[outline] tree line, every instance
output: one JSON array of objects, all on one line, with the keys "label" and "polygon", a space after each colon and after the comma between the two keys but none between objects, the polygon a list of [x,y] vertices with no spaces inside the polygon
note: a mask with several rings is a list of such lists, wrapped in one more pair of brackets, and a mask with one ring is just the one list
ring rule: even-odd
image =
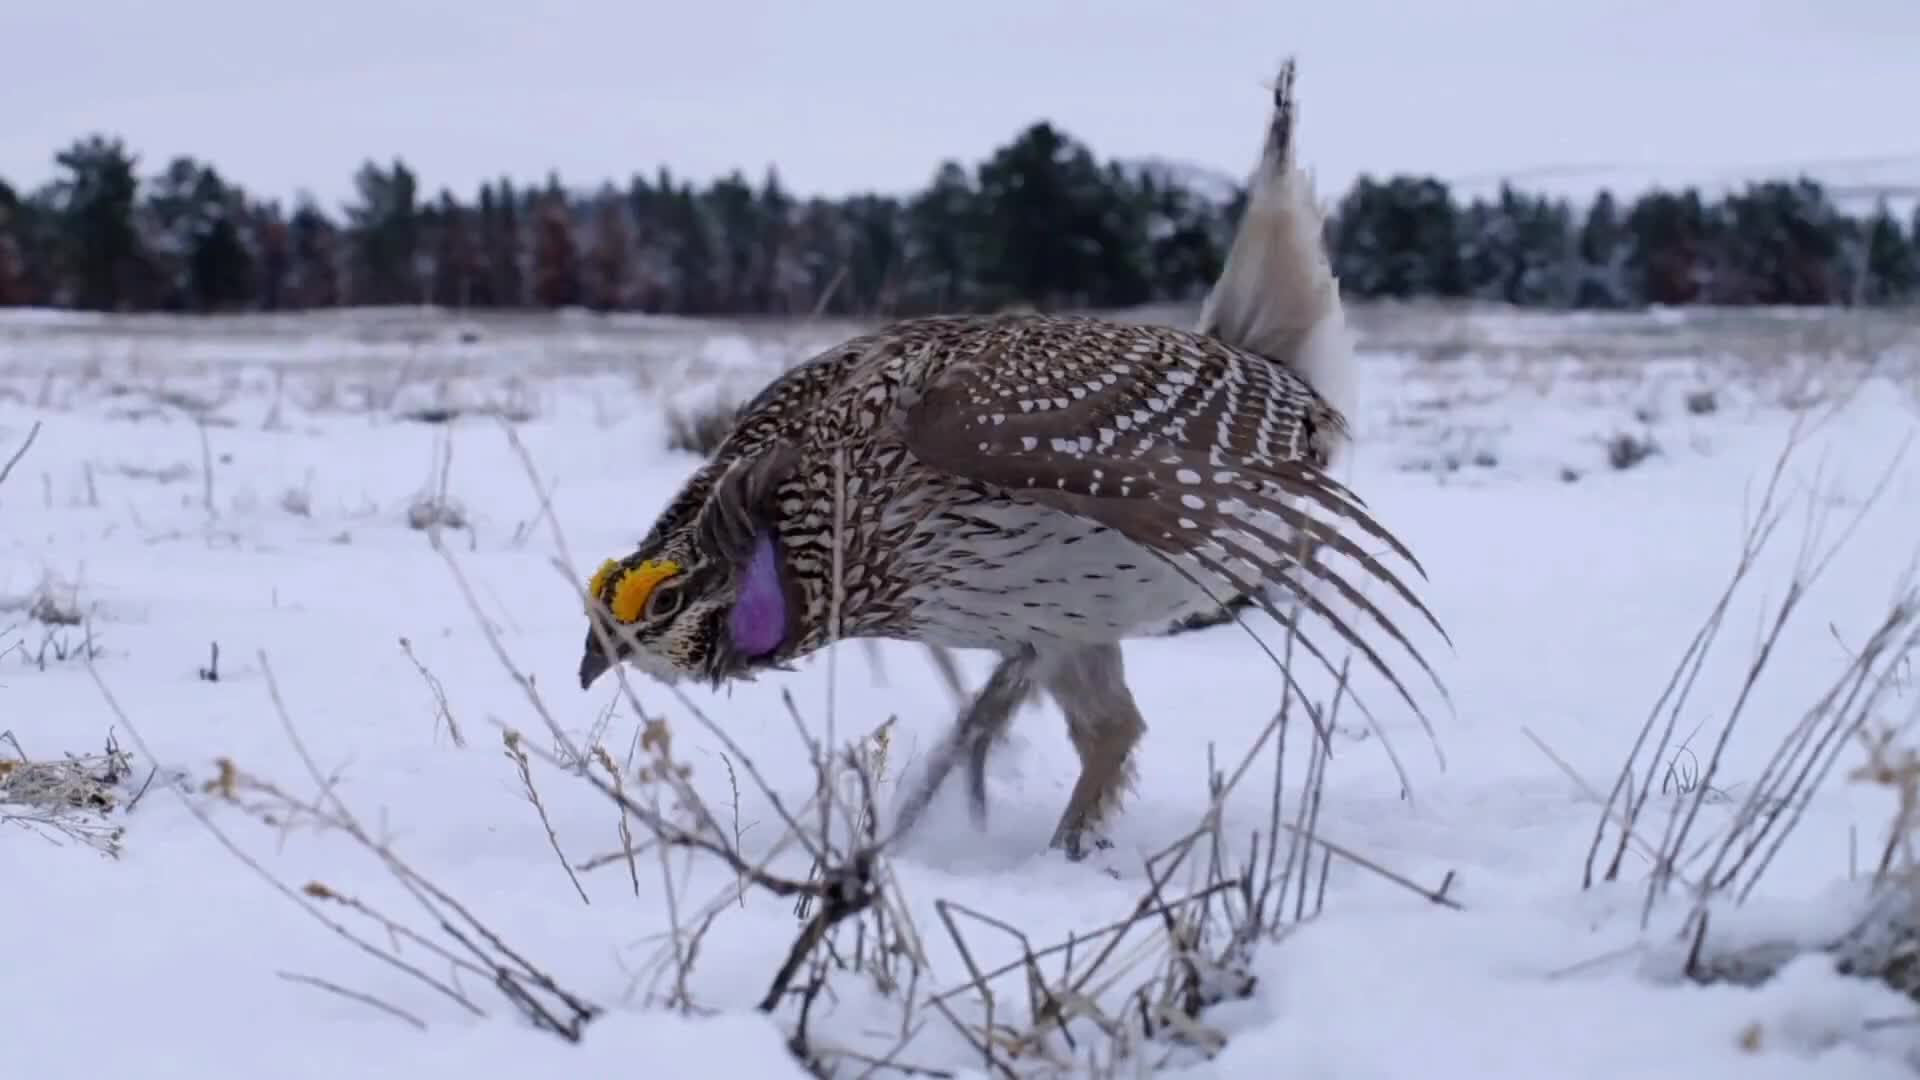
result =
[{"label": "tree line", "polygon": [[[662,170],[593,189],[571,189],[551,174],[542,184],[487,181],[470,198],[425,188],[405,162],[365,163],[354,176],[354,196],[335,212],[304,196],[291,206],[254,196],[206,162],[182,156],[150,176],[121,139],[94,135],[57,153],[55,180],[25,193],[0,180],[0,304],[110,311],[216,312],[423,304],[472,309],[561,308],[701,315],[813,313],[878,316],[1030,305],[1042,310],[1198,300],[1219,270],[1246,195],[1241,188],[1210,192],[1168,167],[1104,160],[1052,125],[1038,122],[971,169],[948,161],[919,193],[806,199],[789,192],[771,170],[756,184],[738,172],[702,186]],[[1882,203],[1868,215],[1845,213],[1820,184],[1805,178],[1760,182],[1712,199],[1695,189],[1649,191],[1626,202],[1604,191],[1584,206],[1503,186],[1495,195],[1463,198],[1437,178],[1362,176],[1331,210],[1327,236],[1341,286],[1350,297],[1473,299],[1547,308],[1609,309],[1658,304],[1884,305],[1920,301],[1920,209],[1903,222]]]}]

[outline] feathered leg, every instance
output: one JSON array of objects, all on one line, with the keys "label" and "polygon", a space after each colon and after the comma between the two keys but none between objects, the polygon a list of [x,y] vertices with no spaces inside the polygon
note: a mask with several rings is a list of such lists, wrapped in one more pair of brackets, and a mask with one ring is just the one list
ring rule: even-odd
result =
[{"label": "feathered leg", "polygon": [[[1004,657],[932,756],[918,786],[904,802],[896,820],[901,831],[911,827],[964,754],[967,764],[967,787],[970,810],[976,823],[984,823],[987,810],[985,771],[993,746],[1004,738],[1016,710],[1038,689],[1043,689],[1061,708],[1082,769],[1049,844],[1077,860],[1085,855],[1087,832],[1100,828],[1136,776],[1131,755],[1146,727],[1126,682],[1120,646],[1116,643],[1051,649],[1044,655],[1026,647]],[[1110,844],[1097,836],[1091,846],[1103,848]]]},{"label": "feathered leg", "polygon": [[969,763],[969,801],[975,823],[984,823],[986,812],[984,769],[992,744],[1004,735],[1016,710],[1032,695],[1038,655],[1031,646],[1023,646],[1005,656],[976,696],[963,709],[941,744],[933,752],[919,782],[899,804],[895,828],[902,833],[911,828],[965,753]]},{"label": "feathered leg", "polygon": [[[1050,657],[1042,679],[1045,687],[1064,713],[1070,738],[1081,760],[1082,769],[1049,846],[1063,849],[1071,860],[1083,858],[1088,832],[1099,830],[1136,778],[1132,753],[1147,727],[1126,683],[1121,648],[1117,643],[1077,648]],[[1091,845],[1097,848],[1111,847],[1110,841],[1096,834]]]}]

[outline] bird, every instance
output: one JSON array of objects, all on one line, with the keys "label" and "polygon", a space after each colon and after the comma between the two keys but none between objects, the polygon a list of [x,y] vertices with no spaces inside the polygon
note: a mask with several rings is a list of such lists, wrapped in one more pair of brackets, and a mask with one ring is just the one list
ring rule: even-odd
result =
[{"label": "bird", "polygon": [[[996,654],[993,673],[960,711],[898,815],[903,829],[963,759],[975,822],[985,819],[985,762],[1021,704],[1042,690],[1060,707],[1082,766],[1048,844],[1074,861],[1111,844],[1106,830],[1137,777],[1136,750],[1147,726],[1130,688],[1121,644],[1245,597],[1284,624],[1310,611],[1384,676],[1414,711],[1427,719],[1396,666],[1354,624],[1383,631],[1446,694],[1430,662],[1360,585],[1378,583],[1409,604],[1445,639],[1445,630],[1394,562],[1428,578],[1412,551],[1334,474],[1350,452],[1355,395],[1352,347],[1309,179],[1295,162],[1295,61],[1282,64],[1243,212],[1221,270],[1192,329],[1070,313],[941,314],[903,318],[854,336],[785,370],[742,406],[726,438],[670,499],[634,550],[603,562],[584,585],[589,625],[577,672],[583,690],[620,663],[667,683],[728,684],[784,669],[842,639],[886,639]],[[1315,635],[1299,632],[1294,641],[1329,671],[1335,670]]]}]

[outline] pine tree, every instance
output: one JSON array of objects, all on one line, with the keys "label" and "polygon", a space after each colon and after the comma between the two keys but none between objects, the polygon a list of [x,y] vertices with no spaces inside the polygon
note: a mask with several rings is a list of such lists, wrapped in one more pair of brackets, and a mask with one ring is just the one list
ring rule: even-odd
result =
[{"label": "pine tree", "polygon": [[61,250],[57,263],[61,269],[59,300],[82,309],[109,311],[136,308],[148,295],[146,264],[135,222],[139,183],[136,173],[137,160],[119,140],[95,135],[82,140],[56,155],[56,163],[62,172],[51,192]]},{"label": "pine tree", "polygon": [[719,244],[705,206],[689,185],[683,184],[669,198],[666,227],[672,237],[673,251],[674,310],[687,314],[710,314],[721,310],[724,274],[720,267]]},{"label": "pine tree", "polygon": [[1100,307],[1130,307],[1153,299],[1153,284],[1151,279],[1149,223],[1154,195],[1135,180],[1131,171],[1111,162],[1091,181],[1084,197],[1095,209],[1092,230],[1097,256],[1098,275],[1095,294],[1088,299]]},{"label": "pine tree", "polygon": [[464,309],[475,303],[475,292],[483,277],[479,249],[469,211],[458,202],[451,192],[442,189],[433,216],[434,244],[432,302],[441,307]]},{"label": "pine tree", "polygon": [[764,253],[760,240],[761,224],[759,209],[753,190],[739,172],[735,171],[712,184],[702,196],[718,239],[720,255],[717,266],[720,310],[729,311],[756,310],[756,295],[766,278],[761,269]]},{"label": "pine tree", "polygon": [[656,183],[649,183],[646,178],[637,175],[630,180],[626,193],[627,216],[632,230],[630,272],[633,307],[646,312],[662,312],[670,309],[674,284],[674,238],[668,225],[673,181],[663,168]]},{"label": "pine tree", "polygon": [[307,309],[332,307],[344,303],[346,298],[342,287],[338,230],[309,196],[302,197],[288,225],[291,268],[287,297],[290,306]]},{"label": "pine tree", "polygon": [[1494,302],[1504,299],[1504,289],[1513,255],[1515,223],[1493,203],[1476,198],[1461,211],[1458,224],[1460,274],[1465,295],[1479,301]]},{"label": "pine tree", "polygon": [[1210,208],[1198,195],[1180,186],[1148,182],[1140,192],[1146,211],[1145,225],[1148,238],[1147,263],[1151,273],[1150,292],[1158,299],[1189,301],[1202,299],[1223,269],[1225,244],[1220,238]]},{"label": "pine tree", "polygon": [[1333,257],[1337,276],[1356,296],[1407,299],[1418,297],[1461,298],[1468,294],[1466,270],[1462,260],[1461,214],[1445,183],[1429,178],[1396,176],[1381,184],[1363,175],[1340,205]]},{"label": "pine tree", "polygon": [[755,279],[751,293],[753,310],[770,314],[790,314],[811,309],[812,302],[794,296],[792,287],[797,277],[793,270],[796,261],[792,247],[795,242],[795,202],[785,190],[775,169],[769,167],[757,196],[755,212],[759,223],[760,242],[755,269]]},{"label": "pine tree", "polygon": [[845,310],[884,317],[897,311],[904,272],[904,253],[901,235],[901,208],[894,199],[866,194],[850,199],[844,211],[849,239],[844,290]]},{"label": "pine tree", "polygon": [[1695,189],[1679,192],[1656,190],[1639,197],[1628,213],[1626,228],[1631,241],[1626,263],[1633,291],[1647,303],[1678,306],[1696,301],[1714,277],[1707,250],[1713,229],[1707,209]]},{"label": "pine tree", "polygon": [[976,288],[982,273],[980,197],[966,171],[956,162],[946,162],[939,168],[928,188],[911,200],[905,210],[904,237],[907,278],[903,284],[904,301],[913,307],[934,310],[970,310],[979,303]]},{"label": "pine tree", "polygon": [[1844,237],[1834,208],[1819,184],[1807,180],[1753,184],[1723,200],[1720,263],[1725,273],[1712,297],[1720,302],[1797,305],[1830,303],[1842,298],[1835,267]]},{"label": "pine tree", "polygon": [[245,204],[244,193],[229,187],[211,167],[202,169],[193,192],[199,224],[189,256],[190,277],[196,304],[203,311],[240,309],[252,300],[253,259],[243,236]]},{"label": "pine tree", "polygon": [[1573,300],[1575,307],[1610,309],[1624,307],[1638,300],[1627,283],[1626,272],[1628,240],[1612,193],[1602,189],[1591,204],[1578,238],[1579,274]]},{"label": "pine tree", "polygon": [[1865,303],[1877,305],[1912,302],[1920,297],[1920,238],[1910,242],[1882,199],[1866,228],[1864,279],[1861,296]]},{"label": "pine tree", "polygon": [[1571,208],[1566,203],[1539,196],[1524,195],[1510,187],[1503,188],[1500,211],[1513,222],[1513,250],[1501,298],[1516,306],[1564,308],[1572,305],[1578,284],[1578,252]]},{"label": "pine tree", "polygon": [[[135,157],[119,141],[91,137],[61,152],[58,180],[27,196],[0,183],[0,304],[193,311],[431,302],[451,307],[585,306],[696,314],[746,313],[887,315],[1029,306],[1050,309],[1198,300],[1216,275],[1246,201],[1242,188],[1197,190],[1179,169],[1105,161],[1047,123],[1029,126],[972,168],[947,162],[911,197],[794,198],[771,167],[756,185],[737,172],[698,189],[667,172],[571,197],[556,177],[528,192],[505,180],[482,185],[470,203],[444,190],[427,202],[404,163],[363,165],[342,225],[304,198],[287,218],[274,203],[256,203],[209,164],[181,157],[142,184]],[[1920,299],[1920,207],[1907,222],[1880,206],[1870,217],[1844,214],[1817,185],[1804,180],[1761,183],[1709,201],[1695,191],[1651,192],[1625,208],[1604,190],[1583,210],[1511,187],[1463,206],[1432,177],[1360,178],[1328,217],[1326,233],[1342,288],[1356,298],[1470,297],[1530,307],[1618,307],[1643,303],[1895,304]]]},{"label": "pine tree", "polygon": [[514,308],[523,307],[529,302],[523,260],[526,247],[521,225],[520,201],[511,182],[503,178],[491,187],[482,187],[481,206],[484,260],[488,276],[487,292],[492,305]]},{"label": "pine tree", "polygon": [[290,231],[279,204],[273,200],[263,203],[249,204],[246,209],[247,224],[244,230],[252,244],[251,261],[254,268],[254,280],[249,286],[249,304],[268,311],[278,310],[288,305],[293,263]]},{"label": "pine tree", "polygon": [[1909,246],[1920,256],[1920,203],[1916,203],[1912,216],[1912,221],[1909,231]]},{"label": "pine tree", "polygon": [[1089,151],[1046,123],[1035,124],[978,168],[978,187],[982,201],[983,281],[990,304],[1029,303],[1043,309],[1088,306],[1094,299],[1092,287],[1113,270],[1102,246],[1115,240],[1103,222],[1103,178]]},{"label": "pine tree", "polygon": [[847,283],[854,254],[853,231],[839,206],[828,200],[817,198],[810,200],[799,210],[794,232],[796,253],[791,271],[797,283],[797,291],[805,310],[840,315],[859,311],[859,303]]},{"label": "pine tree", "polygon": [[430,283],[422,272],[421,218],[416,177],[403,162],[396,160],[387,169],[369,161],[355,174],[356,202],[347,208],[351,258],[350,294],[355,304],[417,304],[425,301]]},{"label": "pine tree", "polygon": [[555,180],[540,200],[535,216],[533,251],[533,297],[536,304],[550,309],[579,305],[582,299],[581,272],[566,199]]},{"label": "pine tree", "polygon": [[0,307],[25,305],[31,301],[21,234],[21,201],[13,188],[0,179]]},{"label": "pine tree", "polygon": [[595,200],[592,238],[586,265],[586,304],[596,311],[624,310],[632,305],[632,232],[626,207],[619,193],[608,187]]}]

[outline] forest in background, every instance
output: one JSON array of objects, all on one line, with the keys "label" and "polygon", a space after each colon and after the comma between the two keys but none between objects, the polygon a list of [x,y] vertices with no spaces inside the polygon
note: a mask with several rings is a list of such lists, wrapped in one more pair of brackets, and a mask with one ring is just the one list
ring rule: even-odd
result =
[{"label": "forest in background", "polygon": [[[121,139],[90,135],[56,154],[56,179],[28,192],[0,181],[0,304],[105,311],[228,312],[419,304],[486,309],[578,308],[692,315],[823,314],[876,317],[1027,306],[1049,310],[1198,300],[1220,268],[1245,192],[1164,166],[1105,160],[1049,123],[1036,123],[972,168],[948,161],[919,193],[823,199],[792,194],[771,170],[756,183],[739,172],[702,186],[662,171],[588,189],[498,179],[468,196],[429,188],[401,161],[362,164],[344,207],[256,198],[207,162],[180,157],[151,174]],[[1463,198],[1433,177],[1362,177],[1332,205],[1327,236],[1343,291],[1352,299],[1469,299],[1551,309],[1618,309],[1657,305],[1886,305],[1920,303],[1920,208],[1904,221],[1881,205],[1868,216],[1845,213],[1819,184],[1804,177],[1757,183],[1711,198],[1694,189],[1652,190],[1625,200],[1604,192],[1584,206],[1503,186],[1495,196]]]}]

